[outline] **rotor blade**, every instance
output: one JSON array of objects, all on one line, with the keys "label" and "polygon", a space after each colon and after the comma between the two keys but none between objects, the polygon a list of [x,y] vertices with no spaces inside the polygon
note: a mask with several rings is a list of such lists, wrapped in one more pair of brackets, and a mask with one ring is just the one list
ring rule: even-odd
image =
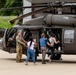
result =
[{"label": "rotor blade", "polygon": [[68,2],[70,3],[64,3],[63,6],[76,6],[76,2],[71,2],[73,3]]},{"label": "rotor blade", "polygon": [[[32,5],[34,6],[30,6],[20,7],[15,7],[5,8],[1,8],[0,11],[1,11],[14,10],[18,9],[29,8],[27,9],[32,8],[36,8],[45,7],[49,7],[49,6],[53,7],[57,7],[57,5],[53,4],[55,5],[50,5],[53,3],[49,2],[51,3],[36,3]],[[63,4],[61,4],[61,7],[73,6],[71,5],[76,6],[76,2],[71,2],[73,3],[69,2],[63,2]],[[61,3],[62,3],[62,2],[61,1]]]},{"label": "rotor blade", "polygon": [[21,19],[25,18],[23,17],[29,17],[27,16],[33,15],[39,13],[40,13],[47,10],[51,8],[52,7],[48,7],[44,8],[37,10],[34,11],[23,15],[14,19],[9,21],[12,25],[16,20]]},{"label": "rotor blade", "polygon": [[44,7],[48,7],[45,5],[39,5],[41,6],[34,5],[36,6],[31,6],[21,7],[17,7],[5,8],[1,8],[0,11],[12,10],[17,9],[29,8],[37,8]]}]

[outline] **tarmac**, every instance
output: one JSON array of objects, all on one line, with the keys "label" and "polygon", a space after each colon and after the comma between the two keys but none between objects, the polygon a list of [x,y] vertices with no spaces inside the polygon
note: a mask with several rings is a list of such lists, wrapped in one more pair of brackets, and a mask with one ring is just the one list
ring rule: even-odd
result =
[{"label": "tarmac", "polygon": [[[48,63],[49,59],[46,55],[46,64],[43,65],[41,62],[41,55],[39,56],[37,61],[36,64],[38,65],[35,65],[31,62],[30,61],[28,66],[25,65],[25,62],[20,63],[16,63],[15,59],[16,55],[17,54],[10,54],[7,52],[3,52],[5,51],[0,50],[0,75],[76,75],[76,55],[62,55],[62,59],[64,60],[58,60],[60,61],[56,60],[52,61],[53,62],[49,62]],[[22,59],[25,60],[26,56],[24,54]]]}]

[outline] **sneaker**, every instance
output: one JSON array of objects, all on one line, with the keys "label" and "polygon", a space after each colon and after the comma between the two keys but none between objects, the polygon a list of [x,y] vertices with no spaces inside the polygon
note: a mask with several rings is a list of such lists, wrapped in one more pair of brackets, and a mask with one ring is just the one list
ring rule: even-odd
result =
[{"label": "sneaker", "polygon": [[42,62],[42,64],[46,64],[46,62]]},{"label": "sneaker", "polygon": [[20,61],[16,61],[16,63],[20,63]]},{"label": "sneaker", "polygon": [[25,65],[28,65],[27,61]]},{"label": "sneaker", "polygon": [[25,62],[22,60],[20,60],[20,62]]},{"label": "sneaker", "polygon": [[34,65],[37,65],[35,62]]}]

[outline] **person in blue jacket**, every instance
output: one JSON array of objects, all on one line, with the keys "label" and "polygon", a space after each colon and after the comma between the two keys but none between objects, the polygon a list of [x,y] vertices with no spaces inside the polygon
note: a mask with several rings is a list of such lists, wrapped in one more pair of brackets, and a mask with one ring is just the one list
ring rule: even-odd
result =
[{"label": "person in blue jacket", "polygon": [[45,34],[43,33],[42,32],[41,37],[39,41],[40,42],[40,46],[42,53],[42,64],[46,64],[45,60],[46,54],[46,52],[47,40],[45,37]]}]

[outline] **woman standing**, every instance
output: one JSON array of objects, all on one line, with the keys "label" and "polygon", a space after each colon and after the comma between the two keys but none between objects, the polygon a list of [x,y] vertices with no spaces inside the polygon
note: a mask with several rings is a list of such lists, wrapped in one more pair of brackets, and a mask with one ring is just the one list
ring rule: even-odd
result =
[{"label": "woman standing", "polygon": [[30,38],[29,42],[27,44],[28,47],[27,52],[26,65],[28,65],[28,61],[30,58],[31,56],[32,58],[32,60],[35,65],[35,54],[34,47],[37,46],[36,41],[35,43],[33,38]]}]

